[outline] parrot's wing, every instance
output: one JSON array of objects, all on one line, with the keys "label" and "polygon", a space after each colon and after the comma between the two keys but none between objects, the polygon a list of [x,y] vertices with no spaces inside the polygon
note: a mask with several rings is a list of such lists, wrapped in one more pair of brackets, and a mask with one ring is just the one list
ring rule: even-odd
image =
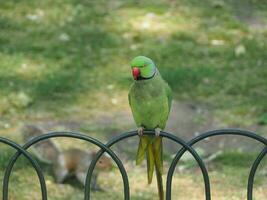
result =
[{"label": "parrot's wing", "polygon": [[131,85],[128,95],[128,99],[130,107],[131,107],[131,96],[133,85]]},{"label": "parrot's wing", "polygon": [[172,91],[167,82],[165,82],[166,93],[168,100],[168,102],[169,112],[171,108],[172,96]]},{"label": "parrot's wing", "polygon": [[129,104],[131,107],[131,100],[130,93],[128,93],[128,98]]}]

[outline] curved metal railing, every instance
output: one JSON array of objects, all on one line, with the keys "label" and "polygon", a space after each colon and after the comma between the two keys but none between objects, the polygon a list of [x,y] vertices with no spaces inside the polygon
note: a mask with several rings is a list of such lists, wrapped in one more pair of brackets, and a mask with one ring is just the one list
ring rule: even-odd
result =
[{"label": "curved metal railing", "polygon": [[[96,164],[98,160],[104,152],[108,153],[117,165],[121,174],[124,188],[124,200],[130,200],[130,188],[127,174],[122,162],[110,148],[115,144],[123,140],[131,137],[138,136],[137,131],[131,131],[119,135],[113,138],[107,143],[105,144],[87,135],[73,132],[52,132],[36,137],[32,139],[22,146],[21,146],[16,143],[5,138],[0,137],[0,142],[8,145],[16,149],[17,151],[9,162],[4,175],[3,184],[3,200],[8,200],[9,180],[14,165],[19,157],[22,155],[26,157],[34,168],[38,176],[40,184],[42,196],[42,200],[47,200],[47,192],[45,180],[41,169],[37,162],[27,151],[28,148],[39,142],[50,138],[61,137],[65,137],[79,139],[93,144],[97,146],[101,149],[97,154],[94,160],[92,161],[87,174],[84,195],[84,200],[90,200],[90,190],[91,178]],[[164,138],[172,141],[182,146],[182,148],[179,148],[176,155],[172,161],[167,175],[166,186],[166,200],[171,200],[172,180],[175,169],[180,159],[185,152],[189,151],[194,158],[201,170],[204,182],[205,194],[205,200],[211,200],[210,182],[208,172],[203,161],[196,151],[194,150],[193,145],[210,137],[213,137],[221,135],[235,135],[247,137],[262,143],[265,146],[256,159],[253,164],[250,171],[247,186],[247,200],[253,200],[253,194],[254,178],[259,165],[263,159],[267,152],[267,139],[251,131],[236,129],[223,129],[219,130],[216,130],[205,132],[187,142],[180,138],[170,133],[161,131],[160,136]],[[154,131],[145,131],[144,135],[154,135]]]}]

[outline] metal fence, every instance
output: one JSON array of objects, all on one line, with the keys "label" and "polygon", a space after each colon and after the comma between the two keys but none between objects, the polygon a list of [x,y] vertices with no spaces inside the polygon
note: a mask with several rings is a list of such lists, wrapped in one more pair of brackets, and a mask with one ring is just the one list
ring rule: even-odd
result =
[{"label": "metal fence", "polygon": [[[14,165],[21,154],[26,157],[34,168],[38,176],[41,188],[42,200],[47,200],[47,190],[45,180],[41,169],[38,163],[27,151],[28,148],[39,142],[50,138],[61,137],[66,137],[78,139],[91,143],[101,148],[96,157],[92,162],[87,173],[84,195],[84,200],[90,200],[90,187],[92,174],[98,160],[104,152],[107,152],[115,162],[121,174],[124,188],[124,200],[129,200],[130,196],[129,183],[127,174],[123,164],[114,152],[109,148],[113,145],[127,138],[138,136],[137,131],[131,131],[119,135],[113,138],[107,143],[105,144],[87,135],[73,132],[53,132],[42,135],[32,139],[23,146],[21,146],[14,142],[0,136],[0,142],[15,148],[17,151],[13,157],[11,158],[4,175],[3,186],[3,200],[8,200],[9,180]],[[166,185],[166,200],[171,200],[172,180],[175,168],[183,154],[187,151],[190,152],[200,167],[203,177],[205,188],[205,200],[211,200],[210,183],[208,172],[204,162],[192,146],[197,143],[207,138],[222,135],[235,135],[247,137],[262,143],[264,147],[254,162],[250,170],[249,177],[247,183],[247,200],[253,200],[253,192],[254,178],[258,167],[267,152],[267,139],[251,131],[236,129],[222,129],[220,130],[214,130],[202,133],[188,142],[172,134],[162,131],[160,135],[164,138],[176,142],[182,146],[171,163],[171,165],[168,171]],[[145,131],[144,135],[154,135],[154,131]]]}]

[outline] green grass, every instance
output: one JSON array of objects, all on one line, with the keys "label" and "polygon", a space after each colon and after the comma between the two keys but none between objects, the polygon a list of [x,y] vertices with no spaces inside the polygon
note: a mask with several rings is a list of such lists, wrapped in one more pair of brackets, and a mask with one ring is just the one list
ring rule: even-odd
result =
[{"label": "green grass", "polygon": [[[2,2],[0,24],[1,29],[0,38],[1,42],[0,53],[1,60],[0,75],[1,99],[6,99],[11,94],[20,91],[24,92],[33,100],[29,107],[24,109],[37,111],[41,108],[45,107],[51,108],[55,102],[62,103],[68,106],[76,106],[77,98],[82,99],[99,92],[104,92],[105,85],[112,84],[118,85],[119,90],[127,90],[131,82],[131,77],[128,64],[131,58],[140,54],[148,55],[154,59],[164,77],[173,88],[176,98],[206,102],[222,110],[229,110],[236,115],[242,118],[243,113],[248,113],[256,120],[266,112],[266,79],[267,71],[265,66],[266,60],[266,29],[252,29],[244,22],[238,20],[236,16],[235,5],[232,1],[225,1],[222,7],[217,8],[209,1],[202,2],[194,1],[178,1],[173,5],[164,0],[152,4],[147,1],[138,5],[132,1],[125,2],[119,1],[112,1],[109,5],[103,1],[77,4],[72,1],[57,2],[43,1],[40,5],[33,1],[21,1],[17,3]],[[265,3],[256,1],[254,7],[255,13],[261,16],[267,16],[264,11]],[[243,55],[235,55],[235,49],[240,45],[246,49]],[[52,115],[66,112],[63,107],[53,108]],[[4,114],[13,109],[14,105],[5,105]],[[265,18],[261,19],[266,23]]]},{"label": "green grass", "polygon": [[[258,155],[254,153],[245,153],[230,151],[232,152],[226,152],[218,157],[214,162],[214,169],[218,170],[218,171],[227,176],[227,177],[231,183],[237,186],[246,187],[247,185],[248,176],[252,165]],[[260,174],[264,171],[264,167],[266,164],[266,159],[263,159],[262,163],[261,163],[257,173],[255,177],[255,184],[260,184],[264,183],[265,179],[265,177],[261,175]]]},{"label": "green grass", "polygon": [[[107,2],[103,0],[95,1],[60,0],[54,1],[50,0],[36,1],[32,0],[10,1],[0,0],[0,129],[0,134],[20,142],[16,129],[20,123],[27,121],[40,121],[65,119],[86,120],[90,121],[94,117],[108,112],[112,115],[119,111],[128,109],[127,93],[132,80],[129,65],[130,60],[136,55],[147,55],[155,61],[162,75],[171,86],[176,100],[197,102],[208,105],[214,109],[220,121],[227,126],[237,126],[261,124],[266,126],[267,100],[267,42],[267,3],[263,0],[253,0],[253,15],[249,19],[247,15],[250,11],[247,1],[221,0],[216,1],[180,0],[174,1],[162,0],[154,1],[114,0]],[[230,185],[231,181],[236,184],[237,198],[244,199],[241,193],[249,165],[247,157],[251,160],[251,155],[227,153],[217,159],[215,165],[219,172],[213,171],[215,179],[223,179],[225,185]],[[28,162],[21,161],[17,168],[13,180],[20,190],[16,195],[16,188],[11,191],[13,199],[31,194],[24,185],[33,176]],[[54,183],[51,175],[47,175],[53,199],[73,199],[82,198],[82,191],[69,185],[62,187]],[[135,188],[133,193],[133,199],[155,199],[155,188],[141,188],[133,184]],[[107,130],[89,123],[80,129],[89,131],[100,138],[106,138]],[[190,172],[180,176],[181,182],[188,186],[192,185],[196,187],[203,182],[200,178],[195,181],[195,173],[191,177]],[[2,173],[12,152],[1,148],[0,167]],[[119,182],[116,182],[113,194],[115,200],[121,197]],[[136,183],[141,172],[137,170],[130,173]],[[223,178],[226,176],[233,177],[237,173],[237,181]],[[110,182],[103,181],[106,186],[120,176],[112,177]],[[26,184],[38,191],[38,186],[31,183]],[[102,199],[104,194],[96,193],[95,198]],[[115,123],[112,127],[112,132],[118,131]],[[215,186],[216,191],[221,198],[220,190]],[[37,191],[31,199],[38,198]],[[187,195],[193,194],[189,187]],[[175,179],[175,183],[178,187],[179,179]],[[112,103],[111,99],[116,99],[117,103]],[[226,191],[231,191],[231,187],[227,187]],[[257,199],[266,199],[259,195]],[[219,187],[224,185],[219,181]],[[230,195],[228,199],[235,198]],[[141,181],[146,182],[144,177]]]}]

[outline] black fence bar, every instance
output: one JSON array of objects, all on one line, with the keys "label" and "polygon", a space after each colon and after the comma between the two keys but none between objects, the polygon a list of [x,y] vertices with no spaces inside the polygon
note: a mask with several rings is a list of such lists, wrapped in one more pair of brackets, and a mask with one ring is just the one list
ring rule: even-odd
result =
[{"label": "black fence bar", "polygon": [[[202,160],[193,148],[188,145],[185,141],[169,133],[165,132],[160,132],[160,136],[167,138],[181,145],[192,154],[192,155],[198,163],[201,169],[203,176],[205,184],[205,190],[207,198],[205,199],[210,200],[210,185],[208,173],[206,168],[205,165]],[[92,162],[87,175],[86,185],[85,192],[85,197],[89,197],[90,192],[89,181],[92,174],[92,171],[101,155],[102,155],[103,151],[100,151],[98,155],[94,161]],[[105,146],[110,147],[118,142],[127,138],[133,137],[138,135],[137,131],[132,131],[120,135],[114,138],[109,142]],[[154,131],[144,131],[145,136],[146,135],[155,135]],[[170,200],[171,198],[172,197],[167,194],[166,195],[166,200]],[[84,199],[87,200],[89,199]]]},{"label": "black fence bar", "polygon": [[248,200],[252,200],[253,194],[254,176],[255,178],[256,171],[260,163],[266,154],[267,152],[267,147],[265,147],[258,156],[254,162],[250,171],[249,178],[248,177],[247,192],[247,196]]},{"label": "black fence bar", "polygon": [[[88,142],[98,146],[100,148],[105,150],[111,157],[114,160],[118,167],[123,178],[125,199],[129,199],[130,194],[129,193],[129,188],[128,177],[124,167],[121,161],[116,155],[113,151],[106,147],[104,144],[97,140],[93,138],[83,134],[71,132],[54,132],[46,134],[34,138],[27,142],[22,148],[27,149],[38,142],[51,138],[58,137],[66,137],[80,139]],[[17,152],[12,159],[8,165],[7,169],[4,176],[3,198],[3,200],[8,200],[8,188],[10,175],[13,167],[16,161],[19,157],[21,154],[21,152]],[[41,184],[42,191],[44,186],[45,189],[45,184],[43,185]],[[45,198],[42,199],[46,200],[47,198],[47,194],[45,194]],[[87,198],[90,199],[90,197]]]},{"label": "black fence bar", "polygon": [[[83,140],[98,146],[100,150],[95,158],[91,163],[87,174],[84,195],[84,200],[90,200],[90,192],[91,178],[96,164],[98,160],[104,152],[107,152],[115,162],[118,167],[122,177],[124,189],[124,200],[130,200],[130,193],[128,177],[123,164],[114,152],[110,148],[115,144],[127,138],[138,136],[137,131],[132,131],[123,133],[113,138],[106,144],[104,144],[93,138],[83,134],[72,132],[53,132],[42,135],[32,139],[29,141],[22,147],[16,143],[7,139],[0,137],[0,143],[4,143],[16,149],[17,151],[9,162],[4,175],[3,186],[3,200],[8,200],[9,179],[14,165],[22,153],[30,162],[36,171],[39,179],[42,195],[42,200],[47,200],[47,193],[45,181],[42,171],[36,160],[27,152],[27,149],[38,142],[51,138],[60,137],[68,137]],[[205,200],[211,200],[210,185],[208,172],[203,161],[194,149],[193,145],[207,138],[222,135],[237,135],[247,137],[258,141],[265,145],[265,146],[254,162],[251,168],[248,180],[247,191],[247,199],[252,200],[253,192],[254,178],[259,165],[267,153],[267,139],[251,131],[236,129],[222,129],[220,130],[216,130],[205,132],[194,138],[188,142],[186,142],[182,139],[172,134],[162,131],[160,134],[161,137],[171,140],[182,146],[181,148],[177,149],[177,153],[174,159],[172,160],[171,165],[168,171],[166,183],[166,200],[171,200],[172,180],[176,166],[183,154],[187,151],[189,151],[198,164],[201,170],[204,182],[205,194]],[[146,135],[155,135],[154,131],[148,130],[143,132]]]},{"label": "black fence bar", "polygon": [[[260,142],[267,146],[267,139],[253,132],[245,130],[235,129],[223,129],[219,130],[216,130],[205,132],[194,138],[188,142],[188,145],[192,146],[198,142],[210,137],[222,135],[235,135],[244,136],[250,138],[251,138]],[[171,196],[172,176],[173,178],[174,171],[177,164],[179,160],[185,152],[187,150],[183,148],[177,154],[173,160],[169,169],[169,171],[167,177],[166,189],[166,193]],[[249,181],[248,187],[251,192],[253,189],[253,183],[249,182],[251,181],[250,179]],[[256,162],[254,171],[255,169],[255,172],[261,160],[258,160],[258,163]],[[248,200],[252,200],[252,191],[250,196],[247,197]],[[255,174],[251,174],[252,178],[253,178]],[[206,200],[207,198],[207,193],[206,195]]]},{"label": "black fence bar", "polygon": [[[12,147],[18,151],[18,153],[22,154],[29,160],[31,164],[34,168],[38,176],[41,188],[42,198],[43,200],[47,200],[47,191],[44,177],[41,169],[37,161],[24,149],[21,146],[14,142],[8,139],[1,137],[0,138],[0,143],[3,143],[11,147]],[[4,195],[5,188],[8,183],[4,181],[3,184],[3,200],[5,200]],[[6,171],[8,171],[10,169],[7,167]]]}]

